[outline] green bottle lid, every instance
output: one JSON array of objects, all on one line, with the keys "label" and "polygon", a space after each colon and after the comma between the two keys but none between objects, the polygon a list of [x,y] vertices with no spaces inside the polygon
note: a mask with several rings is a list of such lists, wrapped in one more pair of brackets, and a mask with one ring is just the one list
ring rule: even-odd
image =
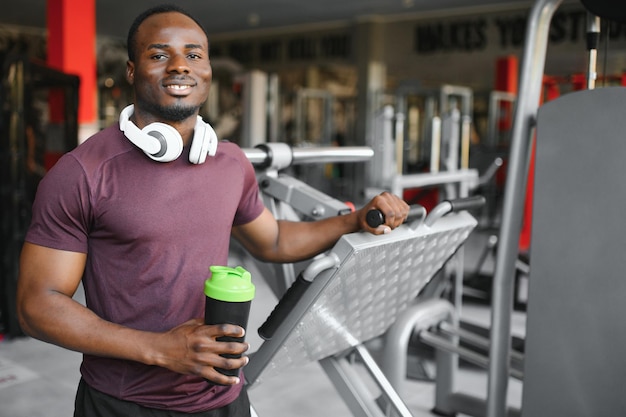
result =
[{"label": "green bottle lid", "polygon": [[241,266],[234,268],[223,266],[210,266],[211,277],[205,281],[204,292],[206,296],[217,300],[229,302],[244,302],[251,301],[255,295],[255,287],[251,280],[251,274]]}]

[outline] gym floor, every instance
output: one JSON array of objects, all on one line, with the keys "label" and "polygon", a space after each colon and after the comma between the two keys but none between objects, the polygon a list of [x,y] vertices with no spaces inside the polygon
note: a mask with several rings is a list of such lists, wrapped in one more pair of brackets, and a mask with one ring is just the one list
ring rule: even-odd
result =
[{"label": "gym floor", "polygon": [[[75,390],[80,377],[79,370],[81,355],[28,337],[0,340],[0,417],[66,417],[72,415]],[[291,369],[251,387],[249,392],[252,404],[260,417],[271,416],[276,417],[351,416],[349,410],[318,363],[314,363]],[[398,392],[415,417],[434,416],[430,412],[434,404],[435,383],[426,379],[407,379]],[[487,390],[487,377],[484,369],[461,363],[456,374],[455,386],[457,391],[484,398]],[[252,306],[249,328],[254,329],[259,327],[274,306],[277,300],[263,279],[255,280],[257,295]],[[489,307],[484,304],[465,301],[461,310],[461,320],[484,327],[489,326],[490,316]],[[475,231],[465,245],[465,260],[466,270],[472,270],[484,247],[486,235]],[[520,407],[522,387],[521,381],[510,379],[507,403],[514,407]],[[525,313],[514,310],[512,321],[512,333],[523,338],[525,328]],[[254,351],[260,346],[261,340],[254,331],[249,331],[247,337]],[[430,376],[437,370],[427,354],[421,362]],[[82,302],[83,294],[79,291],[75,297]],[[485,262],[484,268],[490,269],[489,262]]]}]

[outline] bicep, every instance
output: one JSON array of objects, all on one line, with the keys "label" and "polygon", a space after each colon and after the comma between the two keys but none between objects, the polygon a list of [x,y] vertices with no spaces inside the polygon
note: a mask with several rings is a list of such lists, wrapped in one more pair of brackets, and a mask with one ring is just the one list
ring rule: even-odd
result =
[{"label": "bicep", "polygon": [[232,234],[251,254],[260,259],[266,260],[270,253],[276,250],[278,243],[279,227],[276,219],[266,207],[259,216],[251,222],[233,227]]}]

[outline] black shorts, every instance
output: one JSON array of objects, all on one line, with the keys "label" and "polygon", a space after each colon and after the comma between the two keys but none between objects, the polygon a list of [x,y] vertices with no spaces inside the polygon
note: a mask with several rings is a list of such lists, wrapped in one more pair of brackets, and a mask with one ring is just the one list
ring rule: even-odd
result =
[{"label": "black shorts", "polygon": [[76,396],[74,417],[184,417],[188,416],[203,417],[251,417],[249,398],[244,384],[240,394],[233,402],[221,408],[199,413],[186,413],[166,410],[147,408],[128,401],[120,400],[100,392],[88,386],[81,377]]}]

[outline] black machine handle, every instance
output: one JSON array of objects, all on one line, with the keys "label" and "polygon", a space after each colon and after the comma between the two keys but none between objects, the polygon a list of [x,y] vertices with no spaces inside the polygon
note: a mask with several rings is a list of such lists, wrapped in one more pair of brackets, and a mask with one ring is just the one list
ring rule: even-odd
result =
[{"label": "black machine handle", "polygon": [[[370,227],[375,228],[385,223],[385,216],[379,209],[373,209],[368,211],[366,215],[366,222]],[[416,204],[410,206],[409,212],[407,216],[406,222],[412,221],[424,217],[425,213],[425,210],[423,206]]]},{"label": "black machine handle", "polygon": [[452,200],[448,200],[451,207],[450,212],[456,212],[474,209],[482,207],[486,201],[485,197],[481,195],[474,196]]},{"label": "black machine handle", "polygon": [[306,280],[301,272],[287,291],[283,295],[266,320],[258,329],[258,333],[261,338],[265,340],[270,340],[281,323],[289,314],[300,300],[305,292],[310,287],[311,282]]},{"label": "black machine handle", "polygon": [[[438,204],[429,215],[432,224],[433,218],[438,218],[448,213],[474,209],[482,207],[486,202],[485,196],[480,195],[450,200],[445,200]],[[369,226],[373,228],[377,227],[385,222],[384,214],[379,209],[371,209],[366,215],[366,221]],[[426,215],[426,211],[423,206],[416,204],[410,206],[409,212],[407,218],[407,222],[419,219]]]},{"label": "black machine handle", "polygon": [[445,200],[441,202],[430,211],[424,222],[424,224],[430,227],[440,218],[450,213],[479,208],[485,204],[486,200],[484,196],[480,195],[450,200]]}]

